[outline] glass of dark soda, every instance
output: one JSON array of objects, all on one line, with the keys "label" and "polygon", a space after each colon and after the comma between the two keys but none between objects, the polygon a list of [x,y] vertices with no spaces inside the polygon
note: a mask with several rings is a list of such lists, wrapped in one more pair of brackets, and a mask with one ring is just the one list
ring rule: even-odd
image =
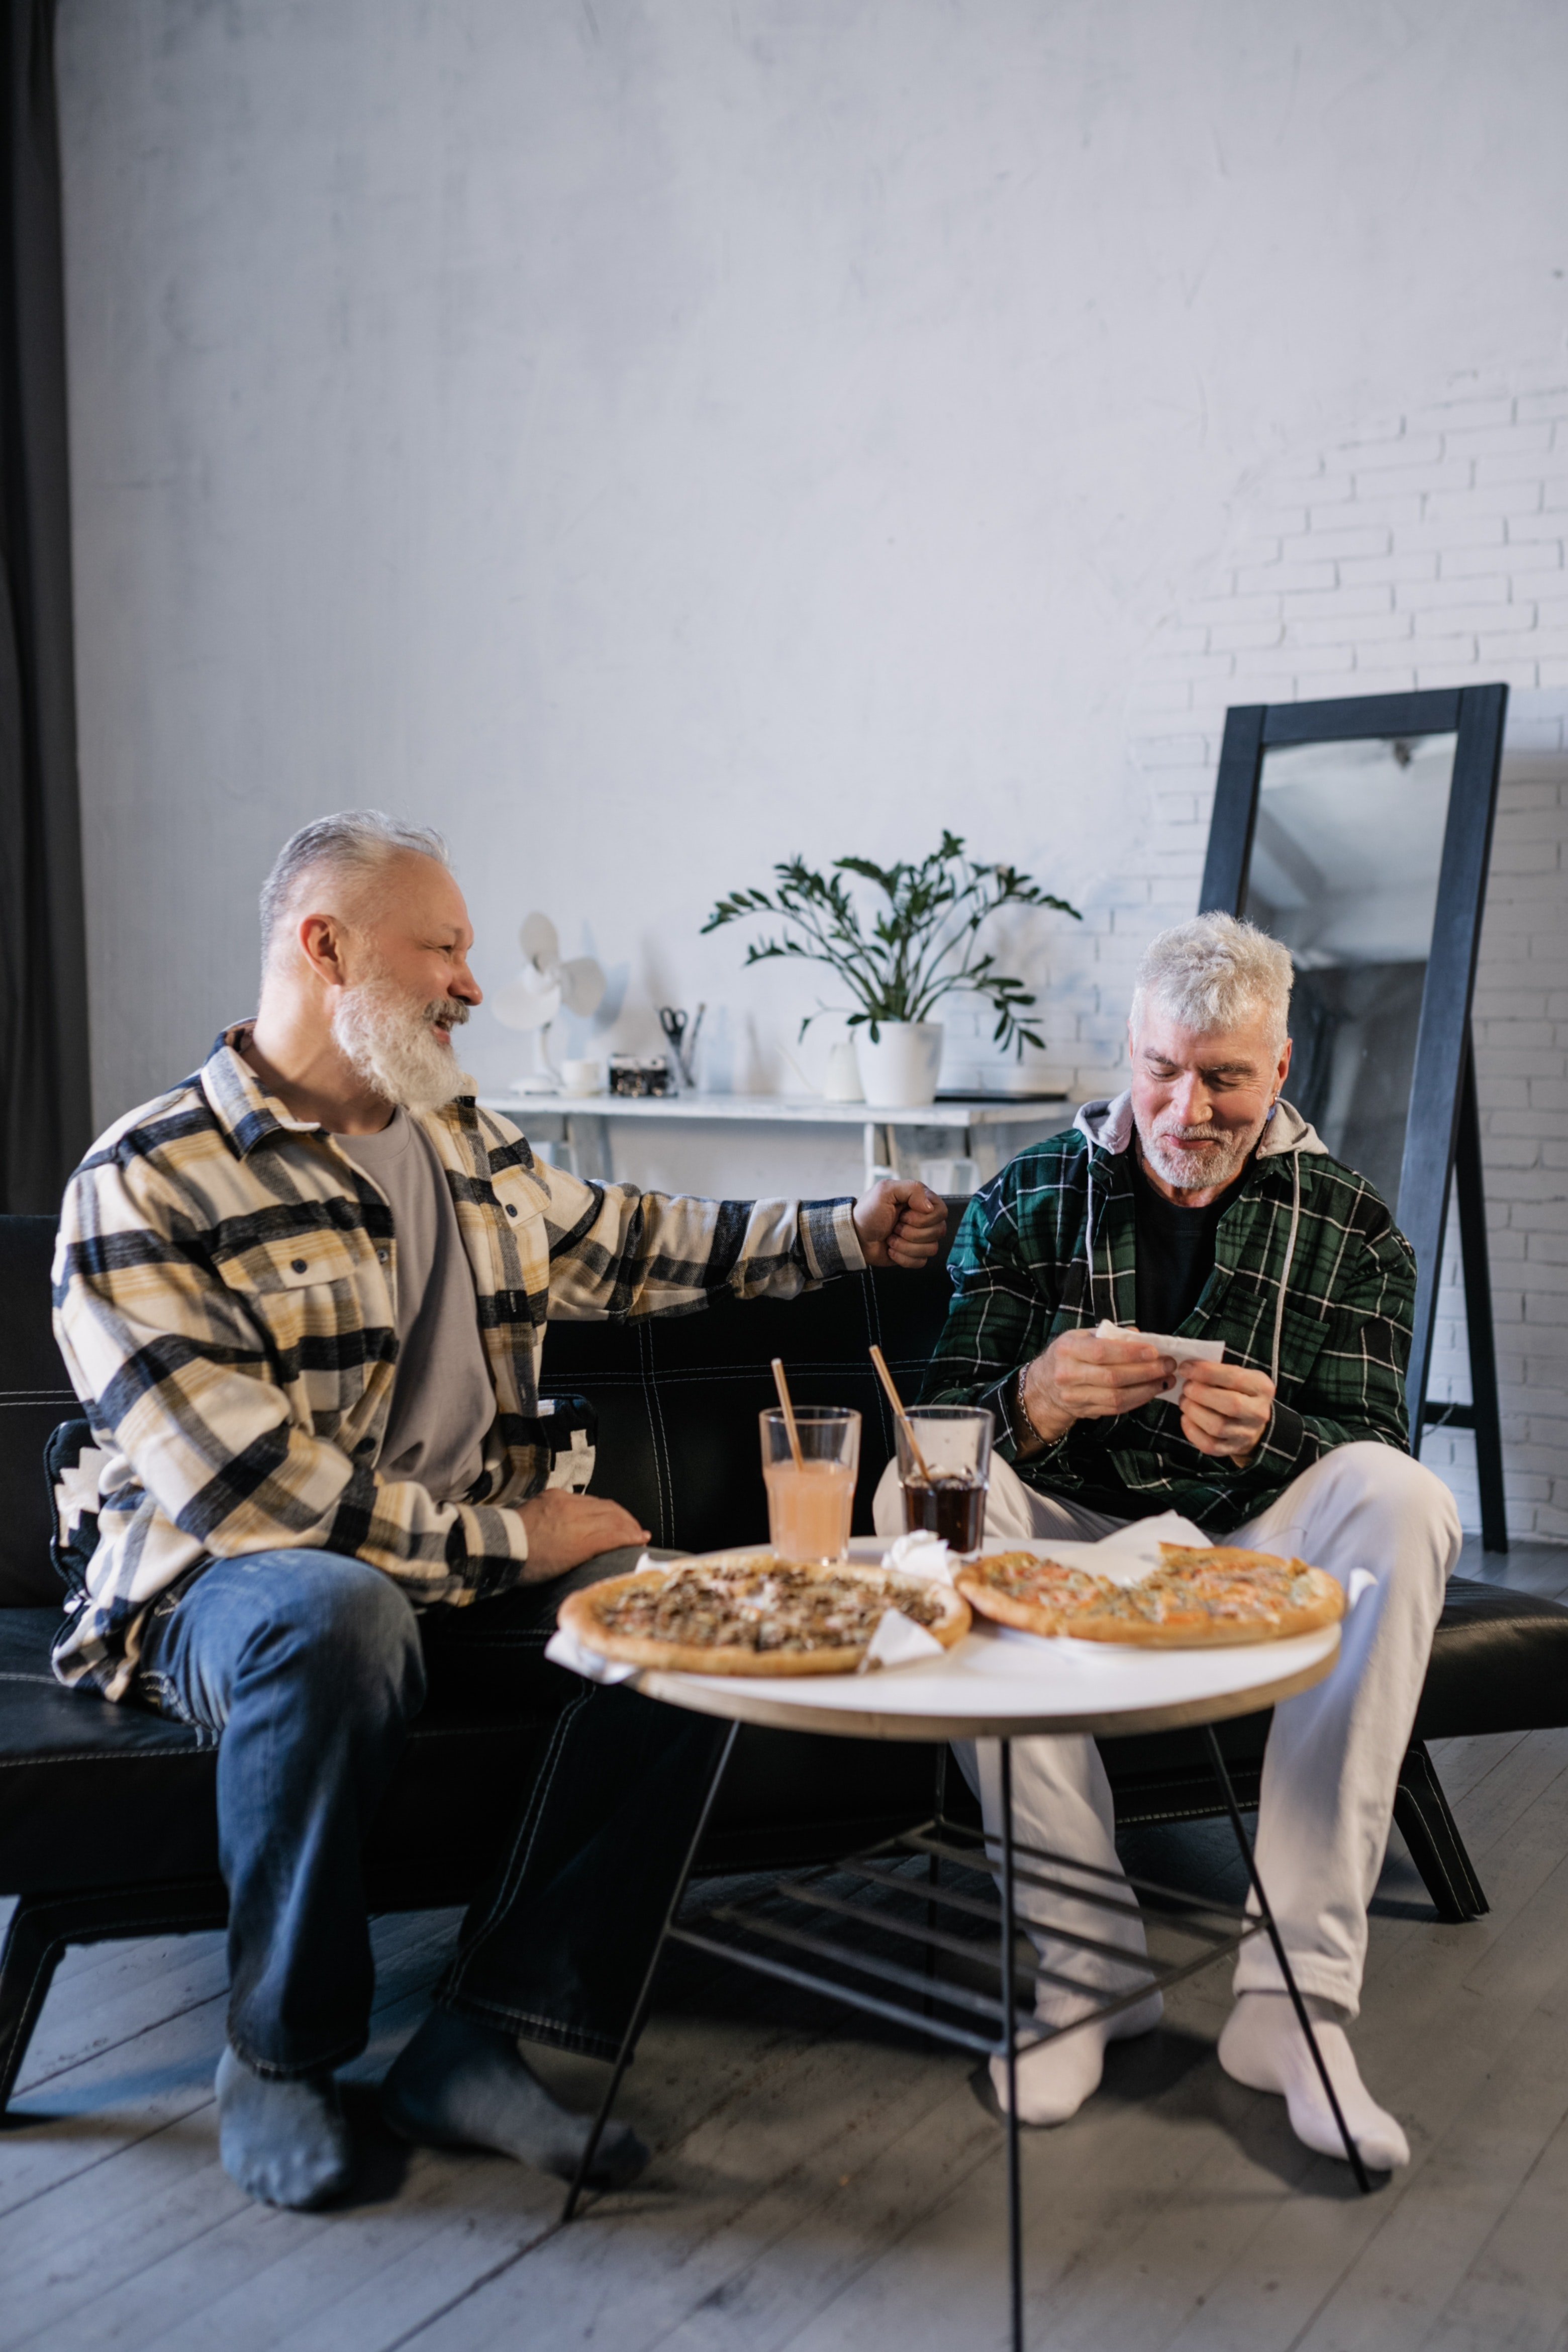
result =
[{"label": "glass of dark soda", "polygon": [[930,1531],[946,1541],[954,1553],[973,1553],[981,1548],[994,1425],[993,1414],[985,1408],[937,1405],[911,1408],[907,1415],[914,1443],[900,1425],[897,1431],[898,1458],[906,1532]]}]

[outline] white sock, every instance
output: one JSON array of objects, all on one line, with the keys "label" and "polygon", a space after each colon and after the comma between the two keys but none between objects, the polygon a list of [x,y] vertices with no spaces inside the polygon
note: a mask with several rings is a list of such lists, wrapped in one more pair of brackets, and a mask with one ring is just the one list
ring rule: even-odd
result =
[{"label": "white sock", "polygon": [[[1284,2095],[1292,2129],[1302,2142],[1318,2152],[1345,2161],[1344,2144],[1290,2000],[1284,1992],[1247,1992],[1240,1995],[1219,2039],[1218,2057],[1226,2074],[1248,2087]],[[1331,2004],[1308,1994],[1305,2004],[1348,2127],[1367,2167],[1385,2172],[1409,2163],[1409,2144],[1396,2119],[1378,2106],[1363,2084],[1348,2039]]]},{"label": "white sock", "polygon": [[[1156,1990],[1132,2008],[1106,2020],[1096,2020],[1026,2051],[1016,2062],[1017,2114],[1021,2122],[1032,2126],[1052,2126],[1068,2120],[1100,2084],[1107,2043],[1152,2031],[1163,2015],[1163,1998]],[[994,2056],[990,2062],[991,2078],[999,2106],[1007,2112],[1007,2074],[1005,2060]],[[1060,2022],[1041,2011],[1042,2021]]]}]

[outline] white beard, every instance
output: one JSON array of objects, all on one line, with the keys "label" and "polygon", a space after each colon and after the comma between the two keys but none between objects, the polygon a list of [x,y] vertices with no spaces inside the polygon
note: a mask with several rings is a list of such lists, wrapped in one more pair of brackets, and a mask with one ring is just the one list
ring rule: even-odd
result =
[{"label": "white beard", "polygon": [[356,1074],[391,1104],[414,1113],[432,1111],[475,1087],[471,1076],[458,1067],[454,1051],[437,1038],[437,1026],[455,1026],[468,1020],[468,1007],[447,998],[429,1004],[414,999],[390,975],[378,974],[346,987],[332,1015],[332,1038]]},{"label": "white beard", "polygon": [[1139,1139],[1145,1158],[1166,1183],[1185,1191],[1225,1187],[1239,1173],[1259,1138],[1255,1134],[1205,1141],[1198,1150],[1177,1150],[1160,1135],[1150,1136],[1139,1126]]}]

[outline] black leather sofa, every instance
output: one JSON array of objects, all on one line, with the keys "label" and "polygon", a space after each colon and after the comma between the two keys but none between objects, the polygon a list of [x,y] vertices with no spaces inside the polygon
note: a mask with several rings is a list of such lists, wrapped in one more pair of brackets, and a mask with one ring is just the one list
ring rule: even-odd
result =
[{"label": "black leather sofa", "polygon": [[[0,2110],[12,2086],[58,1957],[69,1943],[222,1926],[226,1906],[216,1864],[213,1750],[176,1723],[58,1687],[47,1664],[60,1600],[47,1552],[49,1502],[40,1463],[48,1433],[75,1408],[49,1329],[50,1220],[0,1217],[0,1892],[20,1896],[0,1964]],[[866,1417],[856,1526],[868,1529],[870,1496],[892,1445],[889,1414],[868,1362],[877,1339],[905,1389],[914,1391],[946,1307],[946,1277],[935,1268],[849,1278],[791,1305],[721,1306],[705,1314],[642,1323],[552,1326],[545,1357],[552,1390],[587,1395],[599,1412],[599,1488],[627,1503],[660,1543],[700,1550],[766,1535],[755,1414],[773,1399],[769,1359],[783,1355],[799,1401],[853,1402]],[[1398,1799],[1397,1820],[1443,1919],[1472,1918],[1487,1907],[1424,1747],[1429,1738],[1568,1722],[1568,1611],[1527,1596],[1456,1580],[1442,1622]],[[479,1881],[546,1734],[547,1718],[496,1690],[432,1693],[374,1832],[366,1864],[374,1906],[390,1911],[460,1904]],[[824,1739],[747,1729],[739,1744],[702,1858],[710,1872],[826,1859],[923,1819],[931,1809],[934,1752],[921,1746]],[[1173,1736],[1108,1743],[1107,1759],[1123,1824],[1195,1818],[1221,1809],[1194,1738]],[[1255,1797],[1267,1717],[1226,1725],[1223,1744],[1244,1800]]]}]

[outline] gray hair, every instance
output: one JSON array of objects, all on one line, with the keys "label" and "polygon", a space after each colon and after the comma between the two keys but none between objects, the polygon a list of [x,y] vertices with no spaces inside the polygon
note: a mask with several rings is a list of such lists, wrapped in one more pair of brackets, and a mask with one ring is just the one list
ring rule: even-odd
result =
[{"label": "gray hair", "polygon": [[321,866],[353,885],[364,880],[398,856],[413,852],[449,866],[447,845],[435,829],[409,825],[374,810],[349,810],[318,819],[300,829],[285,843],[263,885],[259,899],[263,967],[267,966],[282,921],[294,908],[300,885],[310,872]]},{"label": "gray hair", "polygon": [[1131,1007],[1131,1024],[1136,1034],[1148,1003],[1156,1003],[1185,1026],[1202,1034],[1215,1034],[1263,1016],[1270,1017],[1279,1045],[1286,1037],[1294,972],[1289,950],[1253,923],[1222,913],[1210,913],[1165,929],[1150,941],[1140,965]]}]

